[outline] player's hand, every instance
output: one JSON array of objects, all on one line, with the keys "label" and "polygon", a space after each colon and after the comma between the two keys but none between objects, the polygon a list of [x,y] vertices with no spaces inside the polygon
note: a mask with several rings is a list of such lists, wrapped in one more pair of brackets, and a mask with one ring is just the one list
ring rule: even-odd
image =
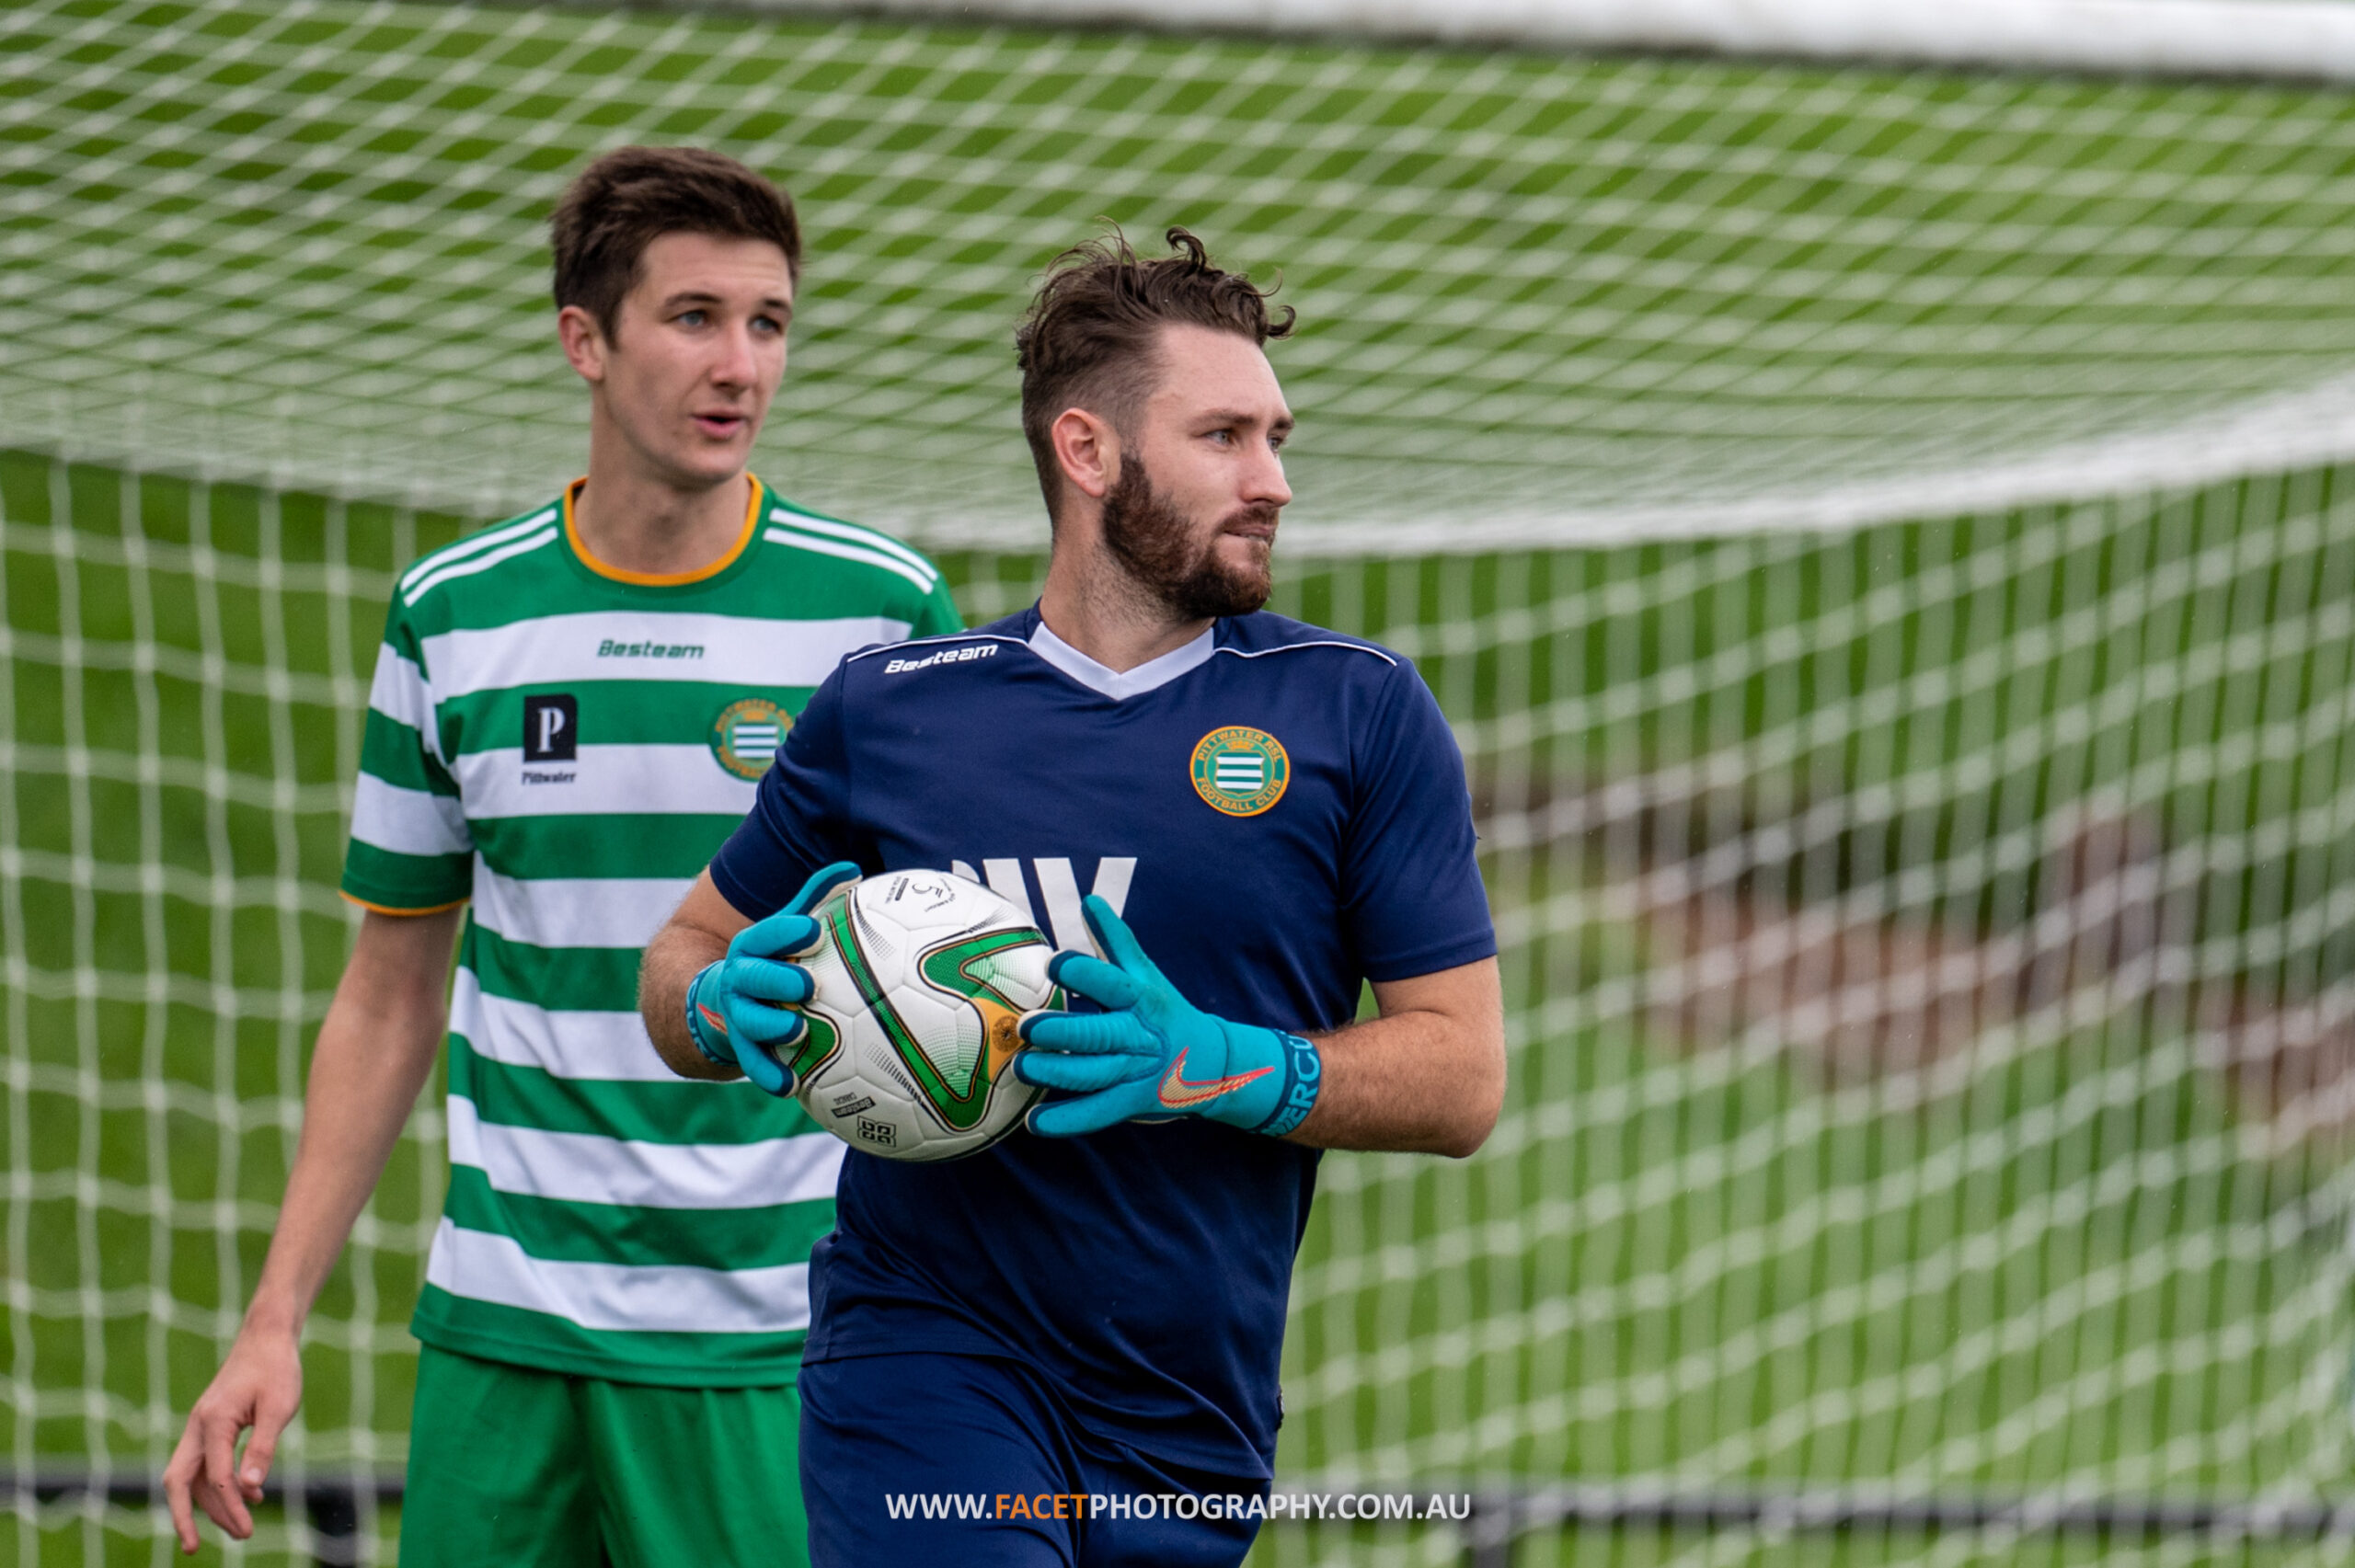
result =
[{"label": "player's hand", "polygon": [[[243,1541],[253,1534],[251,1506],[261,1499],[278,1440],[298,1408],[303,1391],[303,1369],[293,1335],[258,1335],[242,1332],[219,1373],[195,1405],[163,1477],[167,1501],[181,1551],[193,1554],[201,1544],[193,1510],[198,1505],[230,1537]],[[238,1435],[249,1425],[254,1432],[240,1463],[235,1455]]]},{"label": "player's hand", "polygon": [[784,1059],[807,1032],[807,1018],[795,1009],[810,999],[815,986],[807,969],[781,959],[809,954],[818,945],[821,929],[810,913],[833,891],[861,877],[856,864],[840,861],[815,873],[786,908],[739,933],[729,945],[728,956],[696,973],[686,991],[685,1009],[690,1036],[707,1059],[741,1070],[754,1085],[777,1097],[791,1096],[798,1083]]},{"label": "player's hand", "polygon": [[1247,1130],[1280,1136],[1296,1127],[1314,1104],[1322,1060],[1314,1043],[1271,1028],[1235,1024],[1201,1012],[1183,998],[1144,953],[1132,933],[1101,898],[1089,896],[1082,908],[1109,961],[1065,951],[1050,961],[1054,982],[1108,1009],[1093,1015],[1043,1010],[1025,1015],[1017,1027],[1028,1048],[1017,1054],[1012,1064],[1021,1080],[1078,1095],[1033,1107],[1027,1123],[1032,1132],[1059,1137],[1085,1135],[1129,1119],[1201,1116]]}]

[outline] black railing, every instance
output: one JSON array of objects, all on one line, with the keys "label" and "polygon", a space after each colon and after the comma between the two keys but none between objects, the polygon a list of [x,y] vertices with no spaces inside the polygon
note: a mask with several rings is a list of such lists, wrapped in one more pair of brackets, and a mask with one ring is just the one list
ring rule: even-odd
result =
[{"label": "black railing", "polygon": [[[2094,1536],[2118,1541],[2189,1536],[2219,1545],[2301,1542],[2355,1538],[2355,1501],[2165,1500],[2058,1494],[2016,1496],[1903,1494],[1860,1490],[1656,1489],[1623,1484],[1528,1489],[1364,1486],[1336,1482],[1280,1487],[1281,1505],[1270,1509],[1269,1528],[1285,1528],[1314,1522],[1349,1528],[1378,1528],[1436,1514],[1460,1534],[1465,1568],[1510,1568],[1522,1537],[1562,1528],[1756,1530],[1779,1534],[1932,1534],[1948,1532]],[[316,1562],[339,1568],[359,1561],[360,1501],[397,1502],[403,1488],[398,1471],[374,1475],[313,1475],[290,1492],[273,1482],[263,1501],[304,1511],[314,1534]],[[16,1471],[6,1478],[13,1497],[46,1502],[95,1494],[124,1506],[144,1507],[161,1501],[161,1483],[154,1477],[61,1466]]]},{"label": "black railing", "polygon": [[1522,1537],[1562,1528],[1753,1530],[1777,1534],[1930,1534],[1948,1532],[2094,1536],[2118,1540],[2192,1535],[2216,1544],[2317,1541],[2328,1538],[2355,1538],[2355,1498],[2346,1502],[2235,1500],[2166,1501],[2100,1495],[1913,1495],[1858,1489],[1669,1489],[1623,1483],[1534,1489],[1357,1487],[1338,1482],[1283,1487],[1289,1505],[1270,1512],[1272,1525],[1313,1520],[1348,1524],[1335,1506],[1315,1507],[1317,1498],[1351,1497],[1354,1520],[1376,1523],[1428,1517],[1433,1499],[1468,1498],[1458,1529],[1466,1568],[1510,1568]]},{"label": "black railing", "polygon": [[[380,1502],[396,1501],[403,1492],[403,1472],[394,1470],[373,1475],[355,1475],[349,1471],[307,1476],[291,1488],[275,1479],[264,1486],[263,1504],[300,1511],[306,1516],[314,1537],[313,1560],[323,1568],[345,1568],[360,1561],[361,1499],[367,1496]],[[116,1470],[95,1470],[86,1466],[40,1465],[1,1474],[12,1498],[49,1504],[71,1496],[103,1495],[108,1502],[132,1508],[161,1505],[164,1490],[159,1477]],[[210,1535],[214,1528],[208,1519],[201,1527]]]}]

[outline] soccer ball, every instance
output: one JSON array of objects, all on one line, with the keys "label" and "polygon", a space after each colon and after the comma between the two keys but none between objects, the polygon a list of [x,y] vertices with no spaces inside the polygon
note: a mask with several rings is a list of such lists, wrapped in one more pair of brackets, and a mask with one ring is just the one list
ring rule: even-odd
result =
[{"label": "soccer ball", "polygon": [[1025,1012],[1063,1003],[1047,972],[1053,947],[1019,908],[988,887],[947,872],[902,870],[839,887],[813,911],[822,933],[817,951],[794,960],[811,973],[815,995],[803,1008],[810,1031],[788,1064],[798,1076],[798,1096],[813,1119],[854,1147],[885,1158],[927,1162],[978,1152],[1017,1128],[1043,1091],[1022,1082],[1008,1067],[1020,1044],[1015,1024]]}]

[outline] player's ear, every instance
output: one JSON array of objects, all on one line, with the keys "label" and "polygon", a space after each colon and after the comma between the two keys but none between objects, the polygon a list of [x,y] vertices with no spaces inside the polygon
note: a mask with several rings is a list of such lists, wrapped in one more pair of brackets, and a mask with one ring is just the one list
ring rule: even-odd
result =
[{"label": "player's ear", "polygon": [[568,360],[583,379],[594,384],[603,381],[608,347],[603,328],[592,313],[578,305],[568,304],[559,311],[557,327],[559,340]]},{"label": "player's ear", "polygon": [[1101,500],[1118,479],[1120,441],[1108,421],[1084,409],[1074,407],[1065,409],[1050,427],[1051,441],[1063,475],[1072,486],[1088,497]]}]

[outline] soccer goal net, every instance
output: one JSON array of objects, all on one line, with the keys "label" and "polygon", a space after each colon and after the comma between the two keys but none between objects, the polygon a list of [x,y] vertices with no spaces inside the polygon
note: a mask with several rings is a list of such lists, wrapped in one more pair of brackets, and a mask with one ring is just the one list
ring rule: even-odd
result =
[{"label": "soccer goal net", "polygon": [[[383,599],[408,557],[551,492],[581,461],[580,400],[550,341],[540,223],[570,168],[628,140],[715,144],[776,174],[799,198],[811,243],[788,378],[758,466],[786,494],[928,544],[977,619],[1028,601],[1045,541],[1014,415],[1010,325],[1040,266],[1108,216],[1142,242],[1182,221],[1302,311],[1276,361],[1301,419],[1275,608],[1381,640],[1417,659],[1464,743],[1504,955],[1513,1082],[1503,1123],[1473,1161],[1330,1156],[1298,1273],[1286,1350],[1281,1483],[1513,1494],[1574,1527],[1523,1540],[1522,1562],[2300,1562],[2351,1555],[2320,1515],[2355,1482],[2349,1150],[2355,1093],[2355,97],[2325,89],[612,10],[31,0],[0,11],[0,1007],[6,1007],[5,1370],[10,1562],[165,1562],[171,1549],[138,1484],[159,1470],[252,1288],[296,1131],[304,1058],[350,940],[334,886]],[[443,1182],[440,1119],[428,1100],[311,1324],[306,1411],[282,1454],[290,1482],[398,1472],[414,1360],[405,1326]],[[1447,1561],[1453,1528],[1324,1525],[1269,1531],[1267,1562]],[[1792,1537],[1821,1499],[1890,1503],[1878,1533]],[[302,1511],[269,1513],[248,1562],[316,1553]],[[2055,1545],[2037,1526],[2073,1508],[2120,1528]],[[359,1554],[386,1553],[398,1512],[368,1506]]]}]

